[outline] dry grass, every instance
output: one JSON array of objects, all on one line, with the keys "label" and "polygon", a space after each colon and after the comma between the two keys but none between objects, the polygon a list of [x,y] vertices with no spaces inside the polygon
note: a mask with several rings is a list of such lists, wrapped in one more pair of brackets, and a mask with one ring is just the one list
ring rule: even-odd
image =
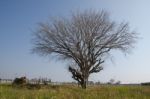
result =
[{"label": "dry grass", "polygon": [[150,99],[150,86],[113,86],[109,85],[97,86],[90,86],[85,90],[80,88],[80,87],[69,85],[51,86],[43,86],[39,89],[29,89],[25,87],[24,88],[20,88],[14,87],[10,85],[2,84],[4,85],[0,85],[0,99]]}]

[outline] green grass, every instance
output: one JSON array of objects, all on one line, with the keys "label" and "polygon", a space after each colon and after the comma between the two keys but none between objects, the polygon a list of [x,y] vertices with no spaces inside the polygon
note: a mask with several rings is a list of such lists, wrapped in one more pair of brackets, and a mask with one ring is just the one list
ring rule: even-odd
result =
[{"label": "green grass", "polygon": [[1,83],[0,88],[0,99],[150,99],[150,86],[115,86],[111,85],[95,86],[90,86],[85,90],[80,88],[80,87],[68,85],[52,86],[42,86],[42,88],[40,89],[29,89],[25,87],[24,88],[14,87],[10,85],[3,84],[3,86]]}]

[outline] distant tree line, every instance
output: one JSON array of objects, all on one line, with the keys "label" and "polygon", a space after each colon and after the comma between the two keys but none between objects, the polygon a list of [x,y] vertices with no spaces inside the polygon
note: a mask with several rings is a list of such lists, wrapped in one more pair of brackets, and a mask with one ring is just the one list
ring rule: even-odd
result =
[{"label": "distant tree line", "polygon": [[148,86],[146,85],[150,86],[150,82],[144,82],[146,83],[142,83],[140,84],[146,86],[144,85]]},{"label": "distant tree line", "polygon": [[4,79],[0,78],[0,83],[12,83],[13,80],[11,79]]},{"label": "distant tree line", "polygon": [[13,81],[13,84],[20,85],[33,84],[41,84],[48,85],[46,84],[51,83],[51,79],[43,78],[39,78],[29,79],[31,80],[27,79],[28,78],[24,76],[24,77],[15,78]]}]

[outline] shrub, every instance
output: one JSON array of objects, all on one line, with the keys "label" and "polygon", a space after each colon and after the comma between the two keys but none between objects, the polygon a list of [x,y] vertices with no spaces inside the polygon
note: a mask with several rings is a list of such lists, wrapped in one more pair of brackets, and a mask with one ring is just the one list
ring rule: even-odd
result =
[{"label": "shrub", "polygon": [[141,83],[141,85],[143,85],[146,86],[144,85],[150,86],[150,82],[145,82],[147,83]]},{"label": "shrub", "polygon": [[21,85],[22,86],[27,84],[27,78],[25,77],[21,77],[19,78],[15,78],[13,82],[13,85]]}]

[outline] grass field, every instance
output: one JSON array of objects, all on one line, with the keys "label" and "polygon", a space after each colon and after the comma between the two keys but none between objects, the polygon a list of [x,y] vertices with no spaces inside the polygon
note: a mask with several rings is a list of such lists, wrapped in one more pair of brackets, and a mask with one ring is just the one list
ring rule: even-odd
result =
[{"label": "grass field", "polygon": [[71,85],[67,85],[47,86],[43,86],[39,89],[29,89],[25,87],[23,88],[14,87],[11,85],[1,84],[0,87],[0,99],[150,99],[150,86],[115,86],[111,85],[95,86],[89,86],[86,90],[79,88],[81,87]]}]

